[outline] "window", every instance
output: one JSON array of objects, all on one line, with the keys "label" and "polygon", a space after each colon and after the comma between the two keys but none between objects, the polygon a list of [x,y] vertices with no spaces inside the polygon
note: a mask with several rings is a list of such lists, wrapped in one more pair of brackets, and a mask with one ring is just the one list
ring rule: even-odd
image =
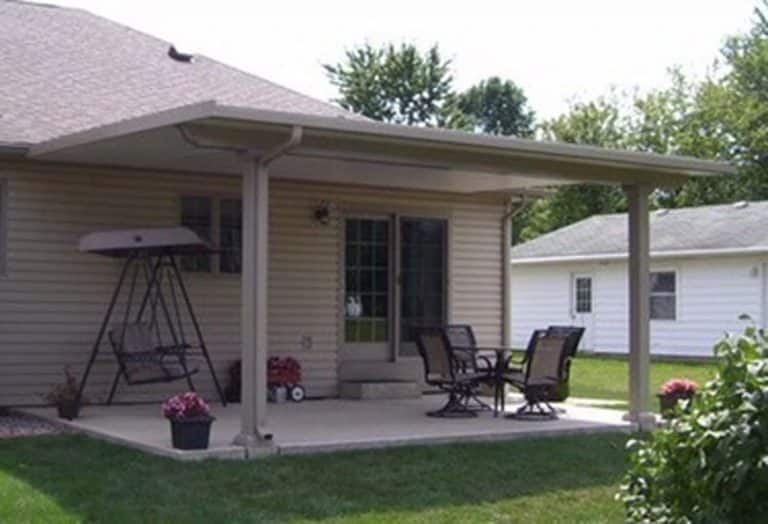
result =
[{"label": "window", "polygon": [[196,232],[200,237],[220,249],[220,253],[216,255],[199,255],[185,256],[181,258],[181,266],[184,271],[230,273],[235,274],[241,272],[242,240],[242,202],[238,199],[205,197],[201,196],[184,196],[181,200],[181,225],[189,228]]},{"label": "window", "polygon": [[575,307],[576,313],[591,313],[592,305],[592,279],[589,277],[577,277],[575,280]]},{"label": "window", "polygon": [[652,272],[650,275],[650,318],[653,320],[676,320],[676,274],[672,271],[664,271],[662,272]]},{"label": "window", "polygon": [[388,341],[389,327],[388,323],[389,311],[389,220],[373,219],[346,219],[345,255],[345,341],[359,343],[379,343]]}]

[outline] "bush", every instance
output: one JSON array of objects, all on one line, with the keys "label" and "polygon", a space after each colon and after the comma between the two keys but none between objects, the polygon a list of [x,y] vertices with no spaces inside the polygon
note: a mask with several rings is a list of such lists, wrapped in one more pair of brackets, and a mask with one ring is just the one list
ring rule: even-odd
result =
[{"label": "bush", "polygon": [[727,336],[714,347],[718,360],[718,372],[715,379],[705,385],[693,399],[687,410],[678,408],[667,428],[659,430],[644,441],[630,441],[630,467],[618,497],[624,503],[629,522],[676,523],[728,523],[766,522],[768,518],[768,336],[761,330],[749,326],[741,336]]}]

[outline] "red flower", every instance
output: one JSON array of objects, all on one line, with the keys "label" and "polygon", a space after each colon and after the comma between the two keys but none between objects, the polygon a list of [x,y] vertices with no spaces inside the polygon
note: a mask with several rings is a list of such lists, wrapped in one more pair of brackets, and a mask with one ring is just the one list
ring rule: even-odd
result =
[{"label": "red flower", "polygon": [[162,405],[163,414],[166,418],[173,419],[179,419],[210,416],[211,409],[207,402],[195,392],[187,392],[186,393],[175,395],[166,400]]}]

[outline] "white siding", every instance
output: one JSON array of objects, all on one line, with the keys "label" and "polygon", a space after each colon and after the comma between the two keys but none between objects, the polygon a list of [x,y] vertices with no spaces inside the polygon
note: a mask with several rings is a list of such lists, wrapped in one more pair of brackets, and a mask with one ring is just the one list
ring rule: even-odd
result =
[{"label": "white siding", "polygon": [[[677,320],[651,320],[651,349],[653,354],[666,355],[711,356],[713,345],[725,331],[740,332],[746,324],[737,317],[743,314],[750,315],[755,322],[763,325],[763,261],[755,257],[704,257],[653,261],[651,270],[674,270],[677,275]],[[626,353],[628,349],[627,307],[627,266],[624,261],[600,264],[542,264],[534,266],[513,266],[513,303],[513,327],[516,344],[520,345],[534,328],[570,320],[570,277],[573,272],[590,271],[594,274],[593,292],[594,326],[594,350],[600,352]]]},{"label": "white siding", "polygon": [[[6,276],[0,276],[0,404],[40,403],[50,384],[61,380],[64,367],[69,365],[79,377],[117,276],[118,262],[101,257],[76,253],[75,246],[80,235],[94,230],[130,227],[176,225],[179,219],[178,203],[180,195],[240,195],[239,178],[223,176],[48,167],[26,164],[0,165],[0,179],[8,182],[8,244]],[[317,396],[336,395],[339,298],[340,222],[321,227],[313,218],[313,210],[323,201],[331,201],[341,210],[348,207],[414,212],[447,216],[451,222],[450,297],[453,321],[474,323],[484,344],[497,344],[501,337],[501,204],[485,198],[280,181],[271,183],[269,310],[269,352],[294,355],[303,363],[309,395]],[[236,275],[188,274],[187,283],[222,383],[227,382],[226,365],[239,357],[240,281]],[[103,399],[116,367],[105,342],[87,392],[93,401]],[[129,387],[120,385],[116,401],[154,400],[183,386],[175,385]],[[206,395],[212,396],[212,385],[203,369],[194,382]],[[302,350],[302,337],[311,337],[311,348]]]}]

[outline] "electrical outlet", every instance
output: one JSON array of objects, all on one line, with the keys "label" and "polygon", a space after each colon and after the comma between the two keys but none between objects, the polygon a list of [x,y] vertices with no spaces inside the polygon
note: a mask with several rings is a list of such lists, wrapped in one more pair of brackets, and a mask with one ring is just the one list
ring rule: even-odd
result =
[{"label": "electrical outlet", "polygon": [[301,349],[307,351],[312,349],[313,341],[313,340],[312,336],[304,335],[301,338]]}]

